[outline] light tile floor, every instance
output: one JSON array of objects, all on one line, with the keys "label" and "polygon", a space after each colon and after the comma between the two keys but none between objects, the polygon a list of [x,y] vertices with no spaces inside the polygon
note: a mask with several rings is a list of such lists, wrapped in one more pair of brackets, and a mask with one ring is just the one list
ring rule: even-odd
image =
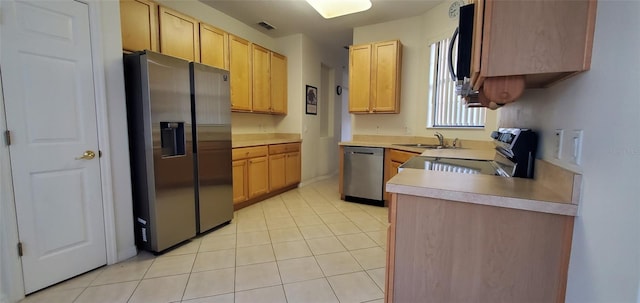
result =
[{"label": "light tile floor", "polygon": [[263,303],[302,303],[361,302],[382,303],[383,298],[386,234],[388,209],[339,200],[337,179],[329,179],[290,191],[235,212],[232,224],[191,240],[190,242],[160,256],[142,252],[132,259],[92,271],[29,296],[20,303],[47,302],[65,303],[70,302],[112,303],[125,302],[162,303],[184,302],[195,303],[227,303],[232,302]]}]

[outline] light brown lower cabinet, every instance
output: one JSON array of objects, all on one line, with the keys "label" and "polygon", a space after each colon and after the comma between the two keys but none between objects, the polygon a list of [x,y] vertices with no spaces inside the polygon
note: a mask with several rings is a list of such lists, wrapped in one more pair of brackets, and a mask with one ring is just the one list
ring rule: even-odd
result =
[{"label": "light brown lower cabinet", "polygon": [[270,187],[270,190],[273,190],[285,187],[286,182],[285,178],[286,154],[277,154],[275,155],[270,155],[269,158]]},{"label": "light brown lower cabinet", "polygon": [[[400,165],[407,161],[412,157],[420,155],[420,153],[411,152],[392,149],[387,148],[385,151],[384,179],[385,184],[394,176],[398,173],[398,169]],[[384,199],[387,203],[390,201],[391,195],[384,190]]]},{"label": "light brown lower cabinet", "polygon": [[232,150],[233,168],[233,181],[234,203],[240,203],[252,198],[268,192],[268,146],[256,146],[254,147],[236,148]]},{"label": "light brown lower cabinet", "polygon": [[233,162],[233,171],[232,169],[233,177],[233,202],[236,203],[242,202],[248,200],[247,174],[248,176],[247,167],[247,160],[237,160]]},{"label": "light brown lower cabinet", "polygon": [[286,154],[285,163],[285,186],[292,185],[301,182],[301,161],[300,152],[291,152]]},{"label": "light brown lower cabinet", "polygon": [[248,199],[254,198],[258,196],[263,195],[269,192],[269,185],[268,162],[268,157],[266,156],[260,157],[252,158],[248,160]]},{"label": "light brown lower cabinet", "polygon": [[282,144],[268,145],[238,148],[234,148],[232,153],[233,157],[233,199],[236,209],[247,206],[251,204],[262,200],[296,186],[301,181],[301,159],[300,155],[301,143],[288,143]]},{"label": "light brown lower cabinet", "polygon": [[299,183],[301,175],[300,152],[300,143],[290,143],[286,144],[278,144],[269,146],[270,161],[269,165],[270,171],[270,189],[275,190]]},{"label": "light brown lower cabinet", "polygon": [[421,302],[564,302],[573,228],[574,217],[514,209],[415,196],[393,194],[389,210],[390,224],[388,238],[385,303]]}]

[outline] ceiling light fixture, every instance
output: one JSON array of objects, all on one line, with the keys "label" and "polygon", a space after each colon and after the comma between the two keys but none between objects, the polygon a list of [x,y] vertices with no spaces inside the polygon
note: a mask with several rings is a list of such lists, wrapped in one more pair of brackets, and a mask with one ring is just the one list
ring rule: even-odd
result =
[{"label": "ceiling light fixture", "polygon": [[326,19],[342,16],[359,12],[365,11],[371,8],[372,4],[370,0],[306,0],[319,14]]}]

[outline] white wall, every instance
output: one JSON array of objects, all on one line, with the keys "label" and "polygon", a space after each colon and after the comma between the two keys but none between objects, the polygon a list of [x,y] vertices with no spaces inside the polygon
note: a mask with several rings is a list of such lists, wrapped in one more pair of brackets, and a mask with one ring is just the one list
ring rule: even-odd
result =
[{"label": "white wall", "polygon": [[[307,84],[318,88],[319,94],[330,90],[322,86],[321,75],[321,68],[322,64],[333,68],[333,73],[332,82],[327,84],[333,88],[336,84],[342,82],[341,67],[342,58],[323,52],[312,40],[305,36],[301,36],[301,50],[302,82],[297,89],[301,92],[299,98],[290,101],[302,104],[300,111],[302,115],[302,137],[303,141],[302,152],[302,182],[305,183],[311,182],[327,176],[337,170],[337,144],[339,140],[339,136],[335,132],[326,137],[322,138],[321,136],[320,123],[320,115],[309,115],[305,114],[304,102],[305,98],[305,88]],[[336,101],[335,92],[325,98],[332,103],[332,108]],[[330,111],[334,116],[331,121],[340,118],[335,116],[338,113],[334,110]]]},{"label": "white wall", "polygon": [[302,100],[304,100],[303,67],[302,62],[303,58],[302,47],[303,36],[299,34],[289,36],[277,39],[277,45],[282,52],[287,54],[288,96],[288,112],[287,119],[283,119],[276,124],[276,132],[281,133],[302,133],[302,118],[304,114],[304,109]]},{"label": "white wall", "polygon": [[[500,126],[526,126],[541,131],[542,142],[539,153],[542,158],[570,169],[581,171],[583,175],[583,195],[579,207],[579,214],[575,222],[569,272],[566,302],[586,303],[591,302],[640,302],[639,292],[640,272],[640,202],[638,198],[640,185],[640,137],[638,133],[640,118],[640,105],[638,94],[640,79],[640,41],[638,37],[640,5],[639,1],[599,1],[597,14],[591,70],[562,82],[548,89],[527,91],[522,99],[501,109]],[[579,129],[584,130],[582,166],[578,167],[554,160],[552,142],[555,128],[568,130]]]},{"label": "white wall", "polygon": [[[333,88],[342,81],[340,65],[343,59],[339,55],[322,52],[312,40],[302,34],[298,34],[277,39],[277,45],[288,58],[288,68],[289,112],[286,119],[279,121],[276,127],[276,132],[283,133],[300,133],[303,140],[302,147],[302,183],[309,183],[325,177],[337,171],[337,144],[340,138],[334,133],[340,129],[340,124],[335,124],[341,111],[335,111],[336,100]],[[330,102],[330,114],[335,115],[329,119],[333,122],[333,133],[321,138],[320,115],[305,115],[305,91],[306,85],[316,86],[320,95],[329,91],[333,92],[325,98]],[[322,63],[332,69],[328,88],[321,85],[321,69]]]},{"label": "white wall", "polygon": [[358,135],[366,134],[422,136],[429,137],[437,130],[448,138],[456,138],[483,140],[489,140],[490,132],[496,129],[497,121],[497,112],[488,110],[486,126],[484,130],[434,129],[427,127],[428,86],[430,65],[429,60],[430,51],[429,44],[450,36],[457,25],[457,19],[449,19],[448,10],[451,1],[445,1],[420,16],[383,23],[354,28],[353,43],[358,44],[380,41],[399,39],[403,45],[403,55],[401,85],[401,102],[399,114],[352,115],[353,134]]},{"label": "white wall", "polygon": [[122,55],[119,2],[115,1],[103,1],[95,0],[96,5],[100,5],[102,32],[102,42],[106,87],[107,109],[110,147],[109,154],[111,160],[112,180],[112,194],[114,203],[115,231],[116,236],[117,262],[134,256],[137,252],[134,241],[133,228],[133,215],[128,144],[128,139]]}]

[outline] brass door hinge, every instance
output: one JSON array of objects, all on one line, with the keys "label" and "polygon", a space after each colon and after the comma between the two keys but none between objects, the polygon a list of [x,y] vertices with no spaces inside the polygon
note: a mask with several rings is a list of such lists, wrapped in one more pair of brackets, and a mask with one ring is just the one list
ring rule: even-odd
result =
[{"label": "brass door hinge", "polygon": [[9,146],[11,145],[11,132],[8,130],[6,130],[5,133],[5,141],[8,147]]},{"label": "brass door hinge", "polygon": [[18,252],[18,254],[21,258],[23,255],[23,246],[21,242],[18,242],[17,246]]}]

